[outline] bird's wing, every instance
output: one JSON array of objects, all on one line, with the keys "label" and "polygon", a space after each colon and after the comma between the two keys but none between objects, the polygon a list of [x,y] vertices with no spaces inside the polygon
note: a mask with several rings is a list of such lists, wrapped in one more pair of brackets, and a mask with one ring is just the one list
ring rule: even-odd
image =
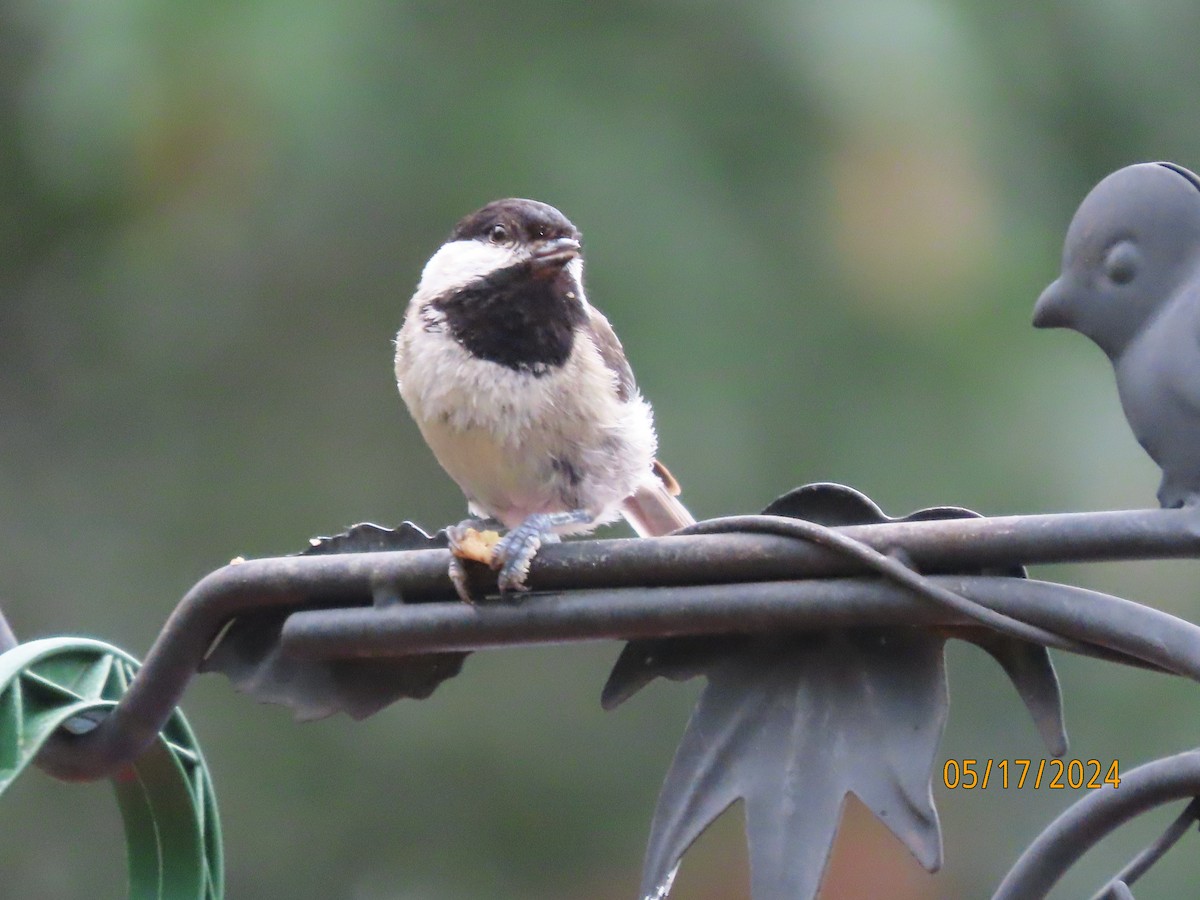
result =
[{"label": "bird's wing", "polygon": [[615,376],[618,399],[624,402],[635,396],[637,392],[634,376],[619,340],[605,316],[594,308],[588,306],[588,316],[585,327],[605,364]]},{"label": "bird's wing", "polygon": [[[654,459],[651,476],[632,495],[623,501],[622,514],[641,537],[663,535],[695,523],[690,513],[676,498],[680,491],[678,483],[662,463]],[[589,306],[586,328],[604,363],[614,374],[618,398],[623,402],[636,397],[637,391],[633,373],[619,340],[605,316]]]}]

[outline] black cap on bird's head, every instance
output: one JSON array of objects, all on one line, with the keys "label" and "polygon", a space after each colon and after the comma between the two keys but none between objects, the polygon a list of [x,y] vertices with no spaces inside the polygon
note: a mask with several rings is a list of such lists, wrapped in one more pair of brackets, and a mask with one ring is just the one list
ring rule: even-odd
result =
[{"label": "black cap on bird's head", "polygon": [[527,249],[534,268],[548,269],[578,257],[580,253],[580,232],[558,209],[540,201],[518,198],[507,198],[490,203],[460,220],[451,235],[451,240],[475,240],[501,246]]},{"label": "black cap on bird's head", "polygon": [[457,223],[451,236],[451,240],[484,239],[501,241],[508,240],[530,243],[540,239],[568,237],[578,239],[579,231],[557,208],[540,201],[518,198],[508,198],[491,202],[463,218]]},{"label": "black cap on bird's head", "polygon": [[1182,281],[1190,276],[1200,263],[1200,179],[1187,169],[1170,163],[1146,163],[1126,167],[1106,177],[1088,194],[1074,215],[1065,238],[1061,276],[1045,289],[1035,305],[1033,324],[1037,327],[1068,327],[1092,339],[1111,358],[1115,360]]}]

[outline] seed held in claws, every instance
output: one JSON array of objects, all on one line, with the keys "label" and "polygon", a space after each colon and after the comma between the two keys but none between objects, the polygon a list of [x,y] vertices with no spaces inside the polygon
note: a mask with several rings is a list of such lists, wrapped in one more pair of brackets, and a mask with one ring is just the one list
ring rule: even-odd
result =
[{"label": "seed held in claws", "polygon": [[476,561],[486,565],[491,565],[493,561],[493,549],[500,539],[500,533],[494,530],[480,531],[473,528],[466,528],[452,551],[458,558]]}]

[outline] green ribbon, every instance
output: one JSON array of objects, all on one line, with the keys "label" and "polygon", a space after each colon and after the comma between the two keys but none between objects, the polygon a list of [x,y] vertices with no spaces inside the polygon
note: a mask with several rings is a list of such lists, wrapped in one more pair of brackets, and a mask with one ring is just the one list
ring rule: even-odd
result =
[{"label": "green ribbon", "polygon": [[[224,878],[219,820],[211,780],[197,742],[181,712],[175,711],[154,743],[138,759],[111,777],[124,824],[128,854],[130,900],[223,900]],[[51,638],[24,643],[0,655],[0,796],[36,757],[43,744],[60,728],[79,734],[91,729],[125,693],[139,663],[125,652],[99,641],[79,638]]]}]

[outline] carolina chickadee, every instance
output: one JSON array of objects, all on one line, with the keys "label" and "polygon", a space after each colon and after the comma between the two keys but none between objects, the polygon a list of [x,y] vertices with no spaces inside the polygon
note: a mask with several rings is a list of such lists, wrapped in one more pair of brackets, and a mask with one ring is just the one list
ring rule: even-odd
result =
[{"label": "carolina chickadee", "polygon": [[[396,340],[395,370],[402,398],[440,464],[464,491],[471,515],[498,521],[508,532],[492,551],[501,591],[523,590],[530,562],[541,544],[564,534],[583,533],[623,515],[641,536],[663,535],[695,521],[675,497],[679,485],[655,458],[657,442],[650,405],[640,396],[621,345],[605,317],[586,302],[579,231],[565,216],[548,204],[526,199],[497,200],[461,220],[447,241],[426,264]],[[449,531],[454,560],[450,572],[463,599],[470,599],[458,551],[468,526],[481,524],[469,519]]]}]

